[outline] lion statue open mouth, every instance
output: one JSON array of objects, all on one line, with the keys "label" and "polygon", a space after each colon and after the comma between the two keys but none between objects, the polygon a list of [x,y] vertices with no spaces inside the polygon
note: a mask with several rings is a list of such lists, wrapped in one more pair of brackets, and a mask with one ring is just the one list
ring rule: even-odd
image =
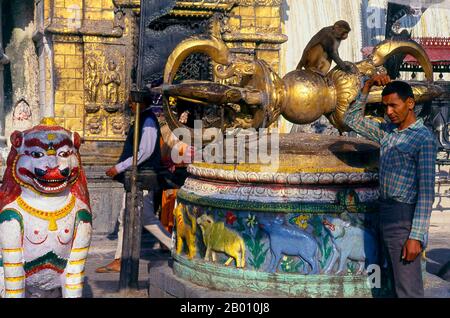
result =
[{"label": "lion statue open mouth", "polygon": [[92,232],[92,217],[90,209],[86,178],[81,165],[79,150],[81,143],[81,136],[59,127],[52,119],[44,119],[41,124],[23,132],[15,131],[11,136],[11,150],[8,157],[7,166],[0,191],[0,244],[2,251],[2,263],[0,269],[0,292],[2,297],[81,297],[84,278],[84,269]]}]

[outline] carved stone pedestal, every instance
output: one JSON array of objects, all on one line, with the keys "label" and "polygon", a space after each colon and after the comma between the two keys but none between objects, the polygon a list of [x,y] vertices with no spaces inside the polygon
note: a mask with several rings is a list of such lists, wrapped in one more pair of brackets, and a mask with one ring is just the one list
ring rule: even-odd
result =
[{"label": "carved stone pedestal", "polygon": [[[280,137],[280,160],[278,164],[193,164],[188,169],[191,175],[178,193],[178,202],[182,206],[175,211],[176,227],[173,270],[177,277],[201,286],[218,290],[243,293],[248,292],[270,295],[302,297],[369,297],[383,294],[389,286],[379,266],[379,241],[377,233],[378,166],[378,147],[373,143],[359,139],[308,134],[293,134]],[[382,288],[371,288],[370,283],[377,285]]]},{"label": "carved stone pedestal", "polygon": [[109,166],[84,166],[87,177],[88,185],[90,196],[91,208],[93,216],[93,230],[95,235],[105,235],[114,232],[119,213],[122,206],[124,192],[124,188],[122,184],[112,180],[104,174]]}]

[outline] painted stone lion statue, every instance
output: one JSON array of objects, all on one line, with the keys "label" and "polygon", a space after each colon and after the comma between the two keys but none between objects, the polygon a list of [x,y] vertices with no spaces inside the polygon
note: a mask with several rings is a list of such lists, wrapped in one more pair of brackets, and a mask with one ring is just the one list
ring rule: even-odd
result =
[{"label": "painted stone lion statue", "polygon": [[41,124],[23,132],[15,131],[11,136],[11,148],[7,161],[7,165],[0,191],[0,244],[2,257],[0,271],[0,288],[2,297],[10,298],[33,297],[59,297],[72,298],[81,297],[83,287],[85,263],[91,241],[92,225],[92,215],[90,209],[86,178],[81,165],[79,150],[81,142],[80,135],[59,127],[53,119],[44,119]]}]

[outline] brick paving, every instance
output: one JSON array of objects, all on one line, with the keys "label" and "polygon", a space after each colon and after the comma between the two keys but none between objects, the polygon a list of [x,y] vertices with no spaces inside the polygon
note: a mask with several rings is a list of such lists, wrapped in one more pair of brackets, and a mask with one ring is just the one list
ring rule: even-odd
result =
[{"label": "brick paving", "polygon": [[[86,276],[85,285],[83,291],[83,297],[90,298],[109,298],[126,297],[118,291],[120,273],[96,273],[94,269],[107,264],[114,259],[115,251],[117,240],[102,236],[94,236],[93,238],[86,265]],[[142,238],[142,244],[141,257],[139,265],[139,290],[131,297],[142,298],[148,298],[148,265],[150,261],[168,260],[171,254],[167,252],[160,252],[159,245],[153,237],[148,234],[144,234]]]}]

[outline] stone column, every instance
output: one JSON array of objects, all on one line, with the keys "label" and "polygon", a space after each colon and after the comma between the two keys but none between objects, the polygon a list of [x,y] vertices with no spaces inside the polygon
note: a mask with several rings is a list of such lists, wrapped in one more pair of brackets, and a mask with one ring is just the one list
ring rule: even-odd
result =
[{"label": "stone column", "polygon": [[35,15],[35,19],[36,29],[33,35],[33,39],[36,45],[38,54],[39,74],[39,100],[40,118],[49,117],[55,117],[54,102],[53,71],[53,65],[51,36],[46,36],[44,30],[45,13],[44,0],[36,0]]},{"label": "stone column", "polygon": [[32,38],[35,30],[34,17],[34,8],[35,4],[34,0],[10,1],[10,12],[4,16],[11,28],[11,36],[7,44],[5,42],[5,51],[10,59],[10,64],[12,87],[11,97],[12,101],[12,107],[5,113],[5,135],[8,136],[15,130],[25,130],[40,122],[39,109],[39,92],[38,88],[39,76],[39,66],[36,48]]},{"label": "stone column", "polygon": [[[9,63],[9,58],[4,54],[3,45],[2,32],[0,32],[0,154],[2,161],[6,160],[7,152],[8,151],[7,147],[7,143],[5,135],[5,120],[4,97],[5,99],[4,92],[4,77],[3,73],[4,69],[4,65]],[[2,10],[3,0],[0,0],[0,25],[2,25]]]}]

